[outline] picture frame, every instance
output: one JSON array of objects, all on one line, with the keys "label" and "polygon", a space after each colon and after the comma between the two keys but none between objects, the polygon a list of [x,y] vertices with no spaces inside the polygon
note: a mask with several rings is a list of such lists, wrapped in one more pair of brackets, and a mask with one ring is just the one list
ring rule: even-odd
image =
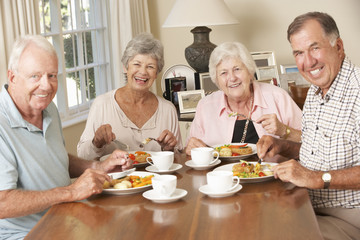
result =
[{"label": "picture frame", "polygon": [[262,51],[260,52],[251,52],[251,54],[255,63],[258,68],[261,67],[266,67],[276,65],[275,56],[274,52],[272,51]]},{"label": "picture frame", "polygon": [[280,80],[276,63],[274,51],[263,51],[261,52],[251,52],[251,54],[256,65],[257,66],[256,71],[256,77],[257,81],[262,82],[268,82],[276,86],[277,86],[281,87]]},{"label": "picture frame", "polygon": [[204,89],[201,89],[199,90],[183,91],[177,92],[177,95],[179,103],[179,109],[180,113],[191,113],[196,111],[196,108],[199,101],[204,97],[205,97],[205,93]]},{"label": "picture frame", "polygon": [[299,72],[298,68],[297,68],[296,64],[283,64],[285,65],[280,65],[280,70],[281,74],[285,74]]},{"label": "picture frame", "polygon": [[203,89],[205,93],[205,95],[211,94],[211,93],[219,90],[219,89],[216,85],[211,79],[210,75],[207,71],[206,73],[194,73],[195,85],[195,89]]},{"label": "picture frame", "polygon": [[163,95],[165,99],[169,100],[170,101],[176,106],[178,106],[179,105],[178,100],[177,92],[182,91],[186,91],[187,89],[186,78],[184,77],[175,77],[173,78],[169,78],[165,79],[165,89],[166,89]]}]

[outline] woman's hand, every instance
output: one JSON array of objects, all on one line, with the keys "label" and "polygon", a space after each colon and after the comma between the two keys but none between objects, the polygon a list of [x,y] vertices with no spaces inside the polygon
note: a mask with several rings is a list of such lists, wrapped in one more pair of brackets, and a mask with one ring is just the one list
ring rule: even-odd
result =
[{"label": "woman's hand", "polygon": [[168,130],[164,130],[156,140],[161,146],[162,150],[167,151],[173,151],[177,143],[177,140],[174,134]]},{"label": "woman's hand", "polygon": [[191,138],[190,138],[185,150],[187,155],[191,155],[191,150],[192,148],[205,147],[207,146],[203,141],[197,138],[193,137]]},{"label": "woman's hand", "polygon": [[112,131],[112,128],[110,124],[103,124],[105,125],[101,125],[96,131],[93,139],[92,142],[97,148],[100,148],[107,144],[108,144],[114,140],[115,139],[115,135]]},{"label": "woman's hand", "polygon": [[281,123],[278,119],[276,115],[277,114],[266,114],[257,119],[256,122],[257,123],[261,124],[264,129],[265,129],[267,133],[279,136],[281,137],[285,135],[286,133],[286,128],[285,124]]}]

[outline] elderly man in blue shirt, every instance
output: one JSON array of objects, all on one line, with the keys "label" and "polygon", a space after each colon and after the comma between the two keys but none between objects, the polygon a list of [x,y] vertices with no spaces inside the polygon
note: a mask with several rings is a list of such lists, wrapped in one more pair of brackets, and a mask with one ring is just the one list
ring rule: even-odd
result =
[{"label": "elderly man in blue shirt", "polygon": [[[22,239],[37,222],[49,207],[58,203],[82,200],[102,192],[104,180],[111,180],[106,173],[112,171],[129,169],[133,163],[127,157],[127,152],[115,150],[107,160],[102,162],[84,160],[68,154],[65,148],[61,123],[58,111],[52,100],[57,92],[58,82],[57,78],[58,70],[58,58],[52,45],[44,37],[32,35],[20,38],[15,44],[9,61],[8,74],[8,84],[4,85],[0,94],[0,239]],[[77,176],[77,180],[72,183],[70,179]]]}]

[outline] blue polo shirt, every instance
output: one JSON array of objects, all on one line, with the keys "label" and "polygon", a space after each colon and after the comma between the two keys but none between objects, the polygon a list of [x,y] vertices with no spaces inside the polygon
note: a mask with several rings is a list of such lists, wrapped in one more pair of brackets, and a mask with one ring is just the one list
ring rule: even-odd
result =
[{"label": "blue polo shirt", "polygon": [[[58,111],[53,101],[43,112],[43,131],[23,119],[7,91],[7,85],[4,85],[0,93],[0,191],[14,189],[23,190],[40,191],[63,186],[70,185],[69,166],[68,155],[64,145],[61,123]],[[13,239],[24,237],[29,230],[35,225],[45,212],[45,211],[39,213],[17,218],[0,219],[0,239],[7,239],[7,236]]]}]

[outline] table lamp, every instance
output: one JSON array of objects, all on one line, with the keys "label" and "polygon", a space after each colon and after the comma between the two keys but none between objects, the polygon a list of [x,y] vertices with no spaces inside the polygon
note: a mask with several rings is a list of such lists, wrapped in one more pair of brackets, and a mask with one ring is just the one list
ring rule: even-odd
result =
[{"label": "table lamp", "polygon": [[209,38],[209,34],[212,30],[205,26],[214,25],[220,25],[235,24],[239,22],[231,13],[223,0],[176,0],[176,1],[170,13],[162,27],[166,28],[171,27],[196,27],[191,30],[194,36],[194,42],[185,49],[185,57],[189,65],[198,72],[200,73],[209,71],[208,66],[210,55],[216,45],[210,42]]}]

